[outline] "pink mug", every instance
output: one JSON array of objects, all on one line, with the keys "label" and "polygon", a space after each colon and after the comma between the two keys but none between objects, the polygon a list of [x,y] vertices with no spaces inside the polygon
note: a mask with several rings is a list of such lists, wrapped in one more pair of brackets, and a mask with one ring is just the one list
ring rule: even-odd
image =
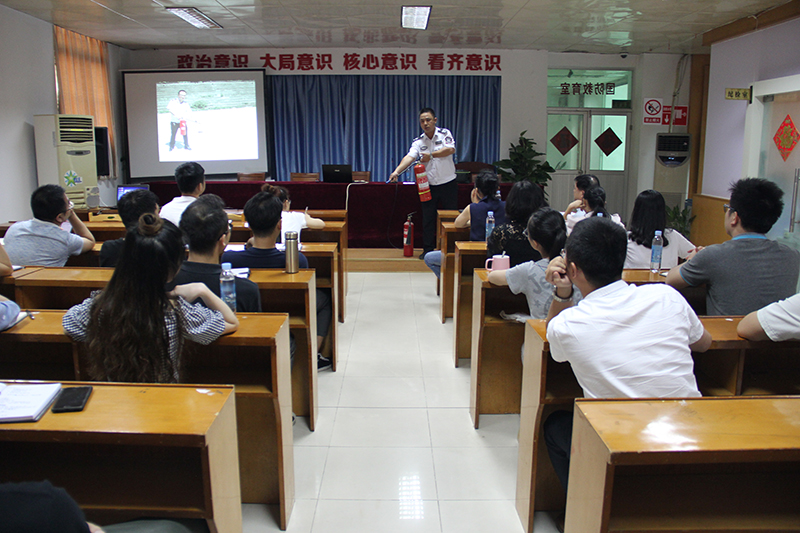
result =
[{"label": "pink mug", "polygon": [[485,268],[489,270],[505,270],[510,268],[510,257],[504,254],[502,255],[495,255],[491,258],[488,258],[485,263]]}]

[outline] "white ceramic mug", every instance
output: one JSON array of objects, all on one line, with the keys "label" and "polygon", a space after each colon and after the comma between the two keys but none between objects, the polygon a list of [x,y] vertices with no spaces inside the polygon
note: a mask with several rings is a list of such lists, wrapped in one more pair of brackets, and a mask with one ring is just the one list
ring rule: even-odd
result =
[{"label": "white ceramic mug", "polygon": [[485,263],[485,268],[489,270],[505,270],[510,268],[510,257],[504,254],[502,255],[495,255],[491,258],[488,258]]}]

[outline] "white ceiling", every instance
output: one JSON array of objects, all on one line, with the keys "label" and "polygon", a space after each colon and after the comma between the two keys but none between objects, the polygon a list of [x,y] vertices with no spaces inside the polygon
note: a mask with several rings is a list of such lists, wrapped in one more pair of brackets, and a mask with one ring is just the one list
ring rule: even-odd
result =
[{"label": "white ceiling", "polygon": [[[73,31],[130,49],[161,48],[304,48],[344,47],[353,48],[393,47],[499,49],[543,49],[554,52],[633,53],[687,53],[708,52],[701,45],[702,33],[738,19],[755,15],[786,0],[456,0],[422,3],[433,7],[427,31],[400,29],[401,2],[391,0],[188,0],[0,0],[0,4]],[[199,30],[167,12],[164,7],[197,7],[224,27],[220,30]]]}]

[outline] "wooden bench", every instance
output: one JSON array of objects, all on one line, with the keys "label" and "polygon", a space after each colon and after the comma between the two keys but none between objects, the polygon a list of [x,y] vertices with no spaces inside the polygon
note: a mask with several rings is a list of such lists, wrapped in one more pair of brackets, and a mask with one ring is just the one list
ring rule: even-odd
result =
[{"label": "wooden bench", "polygon": [[440,293],[440,313],[442,324],[448,318],[453,317],[453,303],[454,297],[453,290],[454,284],[455,258],[455,241],[469,241],[469,228],[456,228],[453,222],[443,222],[441,225],[442,229],[441,238],[441,269],[439,281]]},{"label": "wooden bench", "polygon": [[528,313],[527,302],[524,295],[514,295],[507,286],[500,287],[490,284],[487,279],[488,271],[484,269],[475,269],[473,275],[470,412],[475,428],[479,427],[479,414],[519,413],[522,382],[522,354],[521,349],[524,332],[524,325],[518,322],[505,320],[500,317],[500,310],[509,313]]},{"label": "wooden bench", "polygon": [[459,367],[459,359],[471,358],[471,340],[473,288],[473,273],[476,268],[484,268],[486,259],[486,243],[482,241],[456,241],[455,246],[454,293],[454,359],[455,367]]},{"label": "wooden bench", "polygon": [[330,242],[318,243],[302,243],[302,253],[306,256],[310,268],[315,270],[317,288],[330,288],[332,304],[332,318],[329,335],[321,351],[323,355],[330,358],[332,362],[331,369],[335,372],[337,368],[338,352],[338,323],[344,319],[339,320],[343,296],[339,289],[340,281],[337,256],[338,244]]},{"label": "wooden bench", "polygon": [[580,533],[685,531],[689,532],[750,531],[800,531],[800,424],[800,398],[704,398],[671,401],[581,400],[576,401],[572,446],[574,452],[571,460],[565,531]]},{"label": "wooden bench", "polygon": [[[516,502],[517,510],[526,531],[533,531],[533,511],[552,511],[564,508],[563,491],[553,469],[543,443],[542,424],[554,409],[570,409],[575,399],[582,397],[582,391],[568,363],[558,363],[552,360],[546,338],[545,320],[529,320],[525,327],[525,361],[523,367]],[[775,343],[770,341],[754,342],[743,339],[736,334],[736,328],[742,317],[699,317],[713,338],[708,352],[692,354],[695,364],[694,370],[700,392],[705,396],[724,396],[766,394],[800,394],[800,342],[794,341]]]},{"label": "wooden bench", "polygon": [[[306,364],[295,364],[292,373],[292,394],[295,415],[309,417],[309,426],[313,431],[318,413],[317,386],[316,291],[314,270],[303,270],[296,274],[286,274],[281,270],[252,269],[250,279],[260,287],[263,312],[290,313],[290,327],[296,338],[296,359]],[[15,279],[15,301],[24,309],[66,309],[81,302],[94,291],[102,289],[111,277],[115,269],[98,267],[70,268],[42,268]],[[333,337],[331,342],[333,357],[337,356]],[[336,327],[332,320],[331,335],[335,335]]]},{"label": "wooden bench", "polygon": [[[281,529],[286,528],[294,500],[293,440],[288,316],[284,314],[239,313],[240,327],[236,332],[222,337],[207,347],[191,343],[187,347],[184,381],[190,383],[230,383],[235,385],[240,480],[242,502],[279,504]],[[48,377],[56,373],[64,374],[67,367],[72,367],[72,379],[80,381],[87,378],[81,344],[72,343],[63,331],[61,324],[64,311],[42,310],[35,315],[35,319],[26,319],[10,329],[0,333],[0,377],[7,379],[42,379],[61,380],[68,379]],[[36,350],[30,350],[31,343],[36,343]],[[47,356],[49,361],[38,360]]]},{"label": "wooden bench", "polygon": [[[236,427],[236,408],[232,385],[200,389],[195,386],[90,383],[95,388],[83,412],[54,414],[48,411],[37,423],[0,424],[0,453],[4,482],[49,479],[55,486],[65,488],[85,512],[89,520],[104,524],[144,517],[187,518],[205,519],[212,533],[234,533],[242,531],[241,499],[238,475],[238,455]],[[81,383],[63,383],[71,387]]]}]

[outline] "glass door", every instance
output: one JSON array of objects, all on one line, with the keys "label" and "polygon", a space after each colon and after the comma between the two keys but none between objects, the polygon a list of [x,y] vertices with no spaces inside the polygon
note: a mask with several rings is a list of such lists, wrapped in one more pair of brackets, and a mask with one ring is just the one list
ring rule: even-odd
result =
[{"label": "glass door", "polygon": [[629,217],[626,211],[628,144],[627,134],[629,130],[630,110],[588,109],[559,109],[549,108],[548,113],[548,141],[546,151],[547,160],[556,170],[548,190],[549,203],[556,209],[563,210],[573,198],[573,178],[582,172],[596,175],[606,192],[608,210],[621,216],[624,222]]}]

